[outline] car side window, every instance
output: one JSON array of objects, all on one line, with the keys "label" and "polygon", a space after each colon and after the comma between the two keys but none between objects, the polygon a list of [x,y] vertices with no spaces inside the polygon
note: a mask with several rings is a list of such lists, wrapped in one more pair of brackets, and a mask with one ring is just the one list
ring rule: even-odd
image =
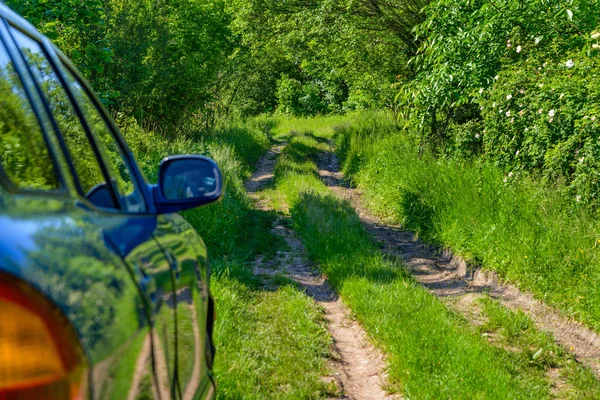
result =
[{"label": "car side window", "polygon": [[62,188],[58,175],[51,158],[48,146],[38,120],[14,66],[2,43],[0,43],[0,163],[5,174],[14,186],[20,189],[55,190]]},{"label": "car side window", "polygon": [[107,188],[103,171],[89,142],[85,131],[70,101],[55,72],[38,42],[16,29],[11,27],[11,32],[29,67],[35,80],[46,98],[53,116],[60,130],[65,143],[69,151],[82,191],[94,205],[105,208],[119,208],[110,195],[93,197],[93,194],[98,192],[98,188]]},{"label": "car side window", "polygon": [[[111,194],[111,187],[115,187],[119,192],[127,211],[136,212],[145,211],[144,203],[134,184],[129,167],[108,127],[80,84],[66,68],[62,67],[78,107],[81,111],[84,119],[95,139],[92,143],[75,108],[43,50],[40,43],[17,29],[11,27],[11,32],[45,97],[70,155],[83,194],[91,203],[102,208],[117,209],[122,207],[116,203]],[[107,175],[111,182],[106,182]]]},{"label": "car side window", "polygon": [[134,212],[140,212],[145,210],[144,202],[140,194],[135,185],[130,168],[121,148],[113,134],[112,129],[108,126],[94,102],[90,97],[82,83],[71,72],[67,67],[63,67],[68,84],[80,107],[87,123],[97,141],[97,145],[110,175],[117,187],[120,195],[124,200],[126,204],[127,210]]}]

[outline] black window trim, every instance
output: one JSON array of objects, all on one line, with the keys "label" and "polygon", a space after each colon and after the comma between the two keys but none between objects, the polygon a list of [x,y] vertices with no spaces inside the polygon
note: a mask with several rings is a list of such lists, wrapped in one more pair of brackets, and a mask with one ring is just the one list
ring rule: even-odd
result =
[{"label": "black window trim", "polygon": [[[122,137],[112,118],[109,117],[102,103],[91,88],[86,80],[68,58],[53,45],[48,42],[57,59],[68,72],[71,73],[92,103],[108,129],[112,138],[116,143],[127,166],[136,191],[143,202],[144,211],[138,212],[133,212],[126,209],[127,205],[123,204],[123,212],[137,215],[148,213],[150,203],[145,191],[147,185],[137,169],[137,165],[131,151]],[[82,123],[89,126],[88,121],[83,117]],[[98,139],[92,135],[94,140]],[[105,163],[109,161],[102,159]],[[59,72],[63,73],[62,68]],[[122,202],[121,196],[119,196]]]},{"label": "black window trim", "polygon": [[[16,193],[40,195],[55,197],[69,197],[68,188],[64,173],[57,160],[54,147],[49,138],[49,133],[43,123],[40,109],[32,94],[32,90],[37,90],[37,85],[32,78],[24,60],[13,39],[9,32],[7,22],[4,18],[0,18],[0,42],[3,46],[12,62],[16,72],[25,92],[29,104],[38,122],[40,131],[52,162],[53,167],[60,187],[52,189],[41,189],[22,187],[15,185],[5,172],[3,166],[0,162],[0,181],[9,193]],[[47,119],[53,123],[53,119],[46,113]]]}]

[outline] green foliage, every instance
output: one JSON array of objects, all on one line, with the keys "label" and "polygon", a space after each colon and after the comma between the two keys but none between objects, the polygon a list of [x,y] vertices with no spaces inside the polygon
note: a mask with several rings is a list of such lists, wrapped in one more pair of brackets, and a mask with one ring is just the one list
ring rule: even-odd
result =
[{"label": "green foliage", "polygon": [[44,0],[14,1],[10,0],[6,3],[25,17],[56,43],[77,65],[113,111],[133,116],[145,127],[172,133],[180,130],[183,122],[195,114],[203,115],[206,121],[211,121],[210,106],[215,97],[213,87],[233,48],[233,40],[229,27],[230,18],[222,1],[172,0],[157,2],[125,0],[60,1]]},{"label": "green foliage", "polygon": [[302,84],[297,80],[283,74],[277,82],[277,97],[278,111],[283,114],[290,115],[299,115],[302,111],[300,107],[300,98],[302,94]]},{"label": "green foliage", "polygon": [[431,145],[437,153],[460,159],[479,157],[500,167],[508,174],[533,175],[549,186],[565,181],[564,194],[577,206],[599,207],[597,194],[599,187],[596,147],[597,116],[599,100],[597,84],[599,48],[597,30],[600,5],[597,1],[575,0],[569,2],[504,0],[499,2],[438,0],[432,2],[424,9],[427,19],[416,27],[415,32],[421,43],[419,51],[410,61],[417,73],[403,85],[398,96],[404,123],[408,130],[416,133],[421,142],[420,151],[427,145]]},{"label": "green foliage", "polygon": [[109,10],[104,0],[88,0],[84,1],[74,0],[6,0],[6,4],[27,19],[43,33],[47,36],[78,65],[84,75],[97,85],[97,89],[104,91],[105,87],[101,84],[102,77],[108,65],[113,62],[114,55],[107,37],[108,26],[107,22]]},{"label": "green foliage", "polygon": [[566,181],[566,194],[576,203],[598,206],[600,202],[597,194],[600,189],[597,140],[600,114],[600,86],[597,81],[600,76],[600,59],[594,49],[589,56],[578,52],[566,53],[560,62],[538,60],[532,57],[501,73],[497,82],[490,91],[485,91],[477,99],[481,106],[485,132],[481,137],[486,158],[500,165],[503,169],[514,173],[532,171],[537,172],[548,184],[561,180]]},{"label": "green foliage", "polygon": [[277,1],[237,0],[230,2],[219,0],[170,0],[158,2],[127,0],[88,1],[8,0],[8,4],[51,38],[79,67],[115,115],[133,116],[144,128],[169,134],[180,133],[183,123],[201,118],[206,127],[213,128],[217,116],[248,116],[278,110],[286,115],[311,115],[369,108],[396,108],[393,99],[398,76],[411,75],[405,65],[409,55],[415,53],[418,44],[410,30],[425,18],[421,10],[427,3],[421,0],[402,4],[381,0],[332,2],[320,0],[310,4],[295,0],[281,4]]},{"label": "green foliage", "polygon": [[108,72],[113,86],[120,92],[121,96],[113,100],[115,109],[128,115],[132,115],[146,127],[177,132],[183,122],[192,115],[201,113],[205,119],[210,119],[208,108],[214,97],[212,89],[217,80],[217,76],[232,49],[230,32],[228,27],[229,17],[225,12],[223,1],[171,0],[164,2],[141,2],[130,0],[114,0],[111,9],[109,39],[115,54],[115,61]]},{"label": "green foliage", "polygon": [[277,82],[277,111],[282,114],[294,116],[309,115],[314,115],[319,114],[326,110],[327,106],[322,98],[321,93],[318,87],[315,83],[310,82],[303,85],[300,81],[283,74]]},{"label": "green foliage", "polygon": [[[283,113],[290,115],[314,115],[318,113],[381,107],[393,107],[394,91],[391,86],[396,82],[396,77],[405,72],[407,46],[415,47],[410,32],[415,23],[422,18],[418,10],[425,4],[418,1],[402,4],[385,1],[345,1],[333,2],[320,0],[310,3],[293,0],[282,3],[278,1],[237,0],[232,3],[233,29],[239,35],[242,47],[258,57],[251,63],[240,65],[254,74],[257,62],[267,67],[263,77],[270,87],[284,74],[297,81],[291,97],[279,92],[282,87],[288,88],[291,83],[285,79],[275,90],[286,98],[280,105]],[[273,69],[272,58],[282,61],[277,69]],[[256,85],[264,85],[264,81],[258,80]]]}]

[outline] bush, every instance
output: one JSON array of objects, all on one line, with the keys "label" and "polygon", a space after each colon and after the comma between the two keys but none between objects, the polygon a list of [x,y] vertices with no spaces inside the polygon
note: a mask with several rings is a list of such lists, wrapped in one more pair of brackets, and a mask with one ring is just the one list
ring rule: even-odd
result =
[{"label": "bush", "polygon": [[297,80],[289,77],[288,75],[282,74],[281,78],[277,82],[277,112],[286,115],[301,115],[300,98],[302,95],[302,84]]},{"label": "bush", "polygon": [[600,203],[597,193],[600,188],[598,177],[600,171],[598,161],[600,156],[598,142],[600,129],[600,60],[595,50],[587,54],[578,52],[568,53],[559,61],[543,61],[534,57],[529,58],[500,73],[497,81],[491,89],[475,97],[480,104],[485,130],[481,131],[485,156],[508,173],[526,172],[530,171],[541,177],[546,184],[553,184],[563,180],[567,183],[565,192],[576,202],[597,207]]}]

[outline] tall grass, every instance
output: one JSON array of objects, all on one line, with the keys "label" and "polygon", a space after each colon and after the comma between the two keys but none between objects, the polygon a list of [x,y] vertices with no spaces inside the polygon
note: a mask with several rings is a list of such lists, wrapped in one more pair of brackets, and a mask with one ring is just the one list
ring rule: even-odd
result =
[{"label": "tall grass", "polygon": [[336,127],[343,126],[348,126],[361,114],[355,113],[351,113],[346,115],[337,115],[339,114],[308,117],[263,117],[255,119],[255,123],[267,121],[274,121],[273,134],[275,138],[279,139],[286,138],[292,132],[304,132],[309,131],[324,137],[332,136]]},{"label": "tall grass", "polygon": [[448,248],[500,273],[503,277],[590,326],[600,331],[600,223],[596,216],[568,204],[560,194],[561,190],[546,187],[529,178],[506,176],[494,165],[435,157],[426,151],[419,157],[418,145],[386,119],[371,115],[338,130],[336,138],[338,153],[343,162],[344,173],[363,191],[367,206],[377,213],[418,233],[422,238]]},{"label": "tall grass", "polygon": [[[279,159],[276,177],[276,186],[271,195],[278,201],[282,196],[290,211],[294,227],[301,237],[312,260],[320,266],[330,282],[350,307],[356,317],[387,355],[390,389],[401,393],[408,398],[548,398],[550,386],[544,375],[545,368],[533,360],[523,366],[520,357],[508,351],[491,346],[461,318],[446,308],[444,304],[414,281],[400,264],[383,256],[376,245],[372,243],[355,212],[349,204],[336,198],[315,175],[316,166],[312,160],[322,148],[323,139],[308,135],[295,135]],[[303,156],[302,168],[296,167]]]},{"label": "tall grass", "polygon": [[[267,259],[277,251],[280,243],[270,232],[274,215],[256,210],[244,191],[243,181],[249,177],[256,163],[269,147],[273,120],[266,119],[222,124],[219,129],[209,134],[189,134],[175,139],[169,139],[141,129],[131,121],[121,121],[125,136],[142,168],[151,181],[156,181],[159,162],[164,156],[176,154],[203,154],[214,158],[222,169],[226,183],[226,195],[221,202],[182,213],[184,217],[194,226],[206,242],[213,272],[211,290],[215,298],[218,318],[215,327],[215,344],[217,351],[214,369],[220,399],[311,398],[327,398],[330,388],[319,378],[327,373],[326,358],[329,353],[330,338],[323,327],[322,312],[309,298],[292,285],[283,283],[276,291],[264,291],[252,273],[250,264],[259,253]],[[181,335],[193,336],[191,329]]]}]

